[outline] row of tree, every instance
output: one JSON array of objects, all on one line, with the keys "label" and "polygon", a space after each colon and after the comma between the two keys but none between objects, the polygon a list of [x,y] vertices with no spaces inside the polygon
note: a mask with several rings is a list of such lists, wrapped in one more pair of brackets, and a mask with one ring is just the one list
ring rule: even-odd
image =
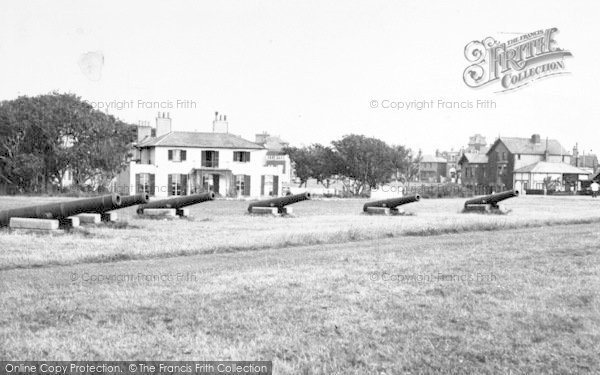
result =
[{"label": "row of tree", "polygon": [[397,145],[389,145],[381,140],[360,135],[351,134],[332,142],[330,146],[315,144],[305,147],[289,147],[283,150],[290,158],[295,168],[296,177],[300,180],[300,186],[305,185],[311,177],[328,189],[332,181],[341,181],[349,191],[356,195],[362,194],[367,188],[379,186],[395,179],[405,182],[413,180],[418,172],[418,164],[421,158],[420,152],[414,155],[410,149]]},{"label": "row of tree", "polygon": [[71,173],[74,186],[81,187],[85,185],[97,187],[105,185],[126,166],[131,138],[132,126],[102,112],[98,111],[75,95],[54,93],[35,97],[22,96],[14,100],[0,102],[0,185],[5,185],[19,192],[46,192],[61,186],[66,172]]}]

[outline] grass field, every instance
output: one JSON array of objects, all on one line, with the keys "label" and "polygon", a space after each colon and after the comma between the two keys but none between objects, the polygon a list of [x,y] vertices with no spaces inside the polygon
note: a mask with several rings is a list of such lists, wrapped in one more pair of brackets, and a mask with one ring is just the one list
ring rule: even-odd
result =
[{"label": "grass field", "polygon": [[[460,214],[464,200],[458,199],[425,200],[405,206],[414,216],[396,217],[368,216],[361,214],[364,200],[331,200],[302,202],[294,205],[295,217],[283,218],[249,216],[246,211],[248,202],[238,201],[213,201],[191,207],[192,220],[158,220],[138,219],[134,207],[119,211],[127,226],[120,230],[104,226],[90,227],[65,235],[54,236],[11,233],[0,229],[0,240],[3,250],[0,254],[0,269],[36,267],[82,263],[110,262],[118,260],[163,258],[176,256],[266,249],[318,244],[344,243],[352,241],[419,235],[442,234],[478,230],[491,230],[571,223],[587,223],[600,222],[600,202],[587,197],[569,197],[565,198],[532,196],[508,200],[504,207],[513,211],[508,215]],[[7,207],[33,203],[30,198],[0,199],[0,206]]]},{"label": "grass field", "polygon": [[[296,204],[293,219],[246,216],[247,202],[223,201],[205,203],[192,208],[193,220],[158,221],[137,219],[132,209],[123,214],[129,225],[120,229],[89,227],[82,231],[54,235],[0,232],[0,359],[171,359],[273,360],[276,374],[508,373],[597,373],[600,369],[600,252],[597,245],[600,226],[600,202],[587,197],[523,197],[507,201],[509,216],[459,214],[463,200],[426,200],[406,207],[414,216],[383,217],[359,215],[364,201],[313,201]],[[0,199],[2,207],[21,204],[31,199]]]}]

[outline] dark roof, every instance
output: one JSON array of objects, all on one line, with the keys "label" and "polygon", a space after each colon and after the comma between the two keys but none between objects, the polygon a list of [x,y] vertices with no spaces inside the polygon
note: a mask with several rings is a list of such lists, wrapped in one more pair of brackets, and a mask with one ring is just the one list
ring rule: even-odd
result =
[{"label": "dark roof", "polygon": [[488,152],[489,153],[496,146],[498,142],[502,142],[506,146],[510,153],[517,154],[544,155],[547,149],[550,155],[570,155],[568,151],[562,147],[562,146],[557,140],[551,139],[546,140],[542,139],[539,144],[533,143],[530,138],[522,138],[500,137],[494,143]]},{"label": "dark roof", "polygon": [[145,139],[137,145],[140,147],[179,147],[202,148],[217,148],[252,149],[264,149],[264,147],[253,142],[244,139],[239,136],[227,133],[184,132],[177,131],[168,133],[159,137]]},{"label": "dark roof", "polygon": [[459,164],[463,164],[465,162],[475,164],[484,164],[488,162],[488,158],[486,154],[480,153],[464,153],[458,162]]}]

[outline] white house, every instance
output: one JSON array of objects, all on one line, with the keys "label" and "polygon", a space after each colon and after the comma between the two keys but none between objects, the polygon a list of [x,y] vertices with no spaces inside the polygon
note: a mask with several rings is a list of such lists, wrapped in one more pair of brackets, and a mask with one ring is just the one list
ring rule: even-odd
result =
[{"label": "white house", "polygon": [[264,146],[229,133],[227,117],[216,113],[212,132],[191,132],[173,131],[170,115],[159,113],[156,122],[155,135],[151,127],[141,125],[138,129],[138,141],[135,145],[135,157],[130,162],[128,168],[115,179],[115,189],[123,194],[132,194],[143,192],[159,197],[183,195],[212,191],[223,197],[245,197],[278,196],[282,195],[282,181],[289,172],[284,170],[285,166],[268,164],[267,150]]}]

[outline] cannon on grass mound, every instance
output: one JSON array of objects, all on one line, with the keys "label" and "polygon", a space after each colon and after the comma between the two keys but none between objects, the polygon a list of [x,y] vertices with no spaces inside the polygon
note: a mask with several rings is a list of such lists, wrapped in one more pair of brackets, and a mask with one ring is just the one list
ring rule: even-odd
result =
[{"label": "cannon on grass mound", "polygon": [[517,197],[519,196],[519,190],[510,190],[494,194],[487,195],[471,199],[465,202],[463,212],[493,213],[498,214],[505,214],[509,212],[501,207],[498,203],[510,198]]},{"label": "cannon on grass mound", "polygon": [[189,216],[189,211],[186,207],[200,203],[214,200],[215,195],[212,191],[207,193],[195,194],[191,195],[167,199],[150,202],[146,204],[141,205],[137,208],[137,212],[139,215],[172,217],[179,216]]},{"label": "cannon on grass mound", "polygon": [[295,203],[311,199],[311,194],[307,192],[301,194],[289,195],[283,197],[264,200],[251,203],[248,207],[248,212],[252,214],[265,214],[282,215],[280,214],[288,215],[293,213],[292,207],[286,207]]},{"label": "cannon on grass mound", "polygon": [[398,208],[398,207],[406,204],[420,201],[421,197],[417,194],[410,196],[374,201],[365,203],[363,207],[363,212],[367,214],[395,215],[401,215],[405,214],[404,210]]},{"label": "cannon on grass mound", "polygon": [[59,226],[79,226],[79,220],[74,215],[84,214],[92,212],[94,213],[114,210],[121,207],[121,196],[117,194],[112,194],[93,198],[79,199],[70,201],[31,206],[0,211],[0,226],[10,226],[11,228],[28,229],[58,229]]}]

